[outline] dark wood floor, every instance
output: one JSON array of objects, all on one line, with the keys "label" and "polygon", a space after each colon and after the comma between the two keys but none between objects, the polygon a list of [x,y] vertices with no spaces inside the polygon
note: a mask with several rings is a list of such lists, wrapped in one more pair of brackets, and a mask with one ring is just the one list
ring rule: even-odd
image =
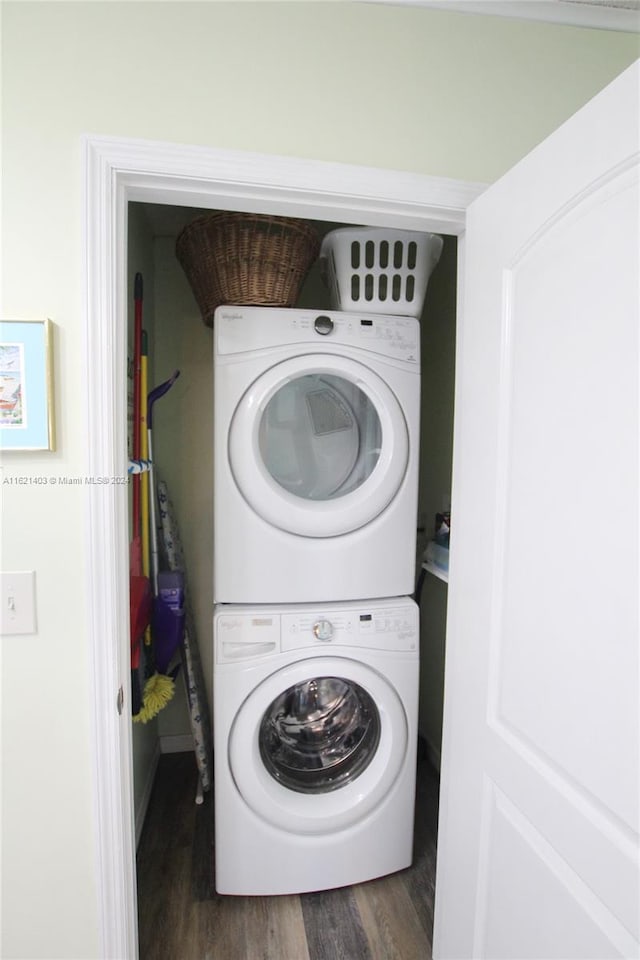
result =
[{"label": "dark wood floor", "polygon": [[430,958],[433,917],[438,784],[436,773],[425,758],[419,758],[414,863],[409,869],[381,879],[337,890],[297,896],[233,897],[216,895],[214,884],[212,795],[200,807],[194,803],[197,775],[192,754],[162,755],[138,852],[138,896],[140,960],[426,960]]}]

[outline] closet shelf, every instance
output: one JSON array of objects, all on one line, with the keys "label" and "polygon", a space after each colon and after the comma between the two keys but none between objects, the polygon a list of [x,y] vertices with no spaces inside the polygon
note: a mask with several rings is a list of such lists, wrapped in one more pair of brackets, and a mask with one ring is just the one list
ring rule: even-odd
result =
[{"label": "closet shelf", "polygon": [[422,562],[422,568],[442,581],[448,584],[448,572],[440,567],[429,561]]},{"label": "closet shelf", "polygon": [[448,547],[431,539],[427,544],[426,548],[423,555],[422,568],[441,580],[448,583],[449,551]]}]

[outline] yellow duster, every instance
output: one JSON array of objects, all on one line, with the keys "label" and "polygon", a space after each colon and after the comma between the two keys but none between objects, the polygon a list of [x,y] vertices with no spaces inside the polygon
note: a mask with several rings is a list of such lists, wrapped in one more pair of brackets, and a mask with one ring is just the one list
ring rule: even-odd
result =
[{"label": "yellow duster", "polygon": [[143,694],[143,704],[139,713],[133,717],[133,722],[146,723],[155,717],[168,703],[173,698],[175,691],[175,684],[171,677],[156,673],[146,681]]}]

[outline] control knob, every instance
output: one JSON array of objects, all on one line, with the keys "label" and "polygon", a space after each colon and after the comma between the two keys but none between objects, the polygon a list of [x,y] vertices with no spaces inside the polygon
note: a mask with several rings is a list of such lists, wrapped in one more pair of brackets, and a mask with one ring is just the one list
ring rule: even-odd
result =
[{"label": "control knob", "polygon": [[314,624],[312,630],[315,637],[320,641],[327,642],[332,639],[334,630],[332,623],[325,619],[321,619]]},{"label": "control knob", "polygon": [[314,323],[314,328],[318,334],[325,336],[332,332],[334,324],[331,318],[325,315],[316,316]]}]

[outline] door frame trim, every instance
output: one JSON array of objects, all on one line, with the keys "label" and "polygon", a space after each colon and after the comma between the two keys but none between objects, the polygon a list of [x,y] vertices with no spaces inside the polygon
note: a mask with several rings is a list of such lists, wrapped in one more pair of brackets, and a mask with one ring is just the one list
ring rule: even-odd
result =
[{"label": "door frame trim", "polygon": [[[148,141],[87,135],[82,138],[83,205],[84,361],[87,374],[84,398],[84,438],[87,476],[118,478],[127,476],[127,208],[131,201],[214,209],[240,210],[463,235],[467,206],[486,188],[483,184],[345,164]],[[90,668],[91,736],[99,957],[132,960],[138,956],[129,675],[128,568],[128,501],[126,484],[89,484],[86,488],[86,578],[87,624]],[[119,716],[116,704],[119,689],[124,691],[124,708]]]}]

